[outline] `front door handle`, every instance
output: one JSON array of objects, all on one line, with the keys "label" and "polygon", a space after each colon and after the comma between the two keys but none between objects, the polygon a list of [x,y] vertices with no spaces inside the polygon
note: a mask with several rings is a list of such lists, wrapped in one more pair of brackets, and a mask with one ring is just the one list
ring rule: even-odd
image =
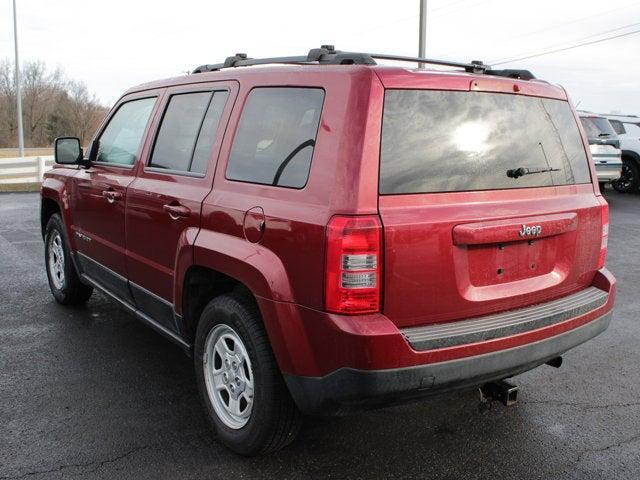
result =
[{"label": "front door handle", "polygon": [[163,207],[164,211],[168,213],[173,220],[177,220],[181,218],[187,218],[190,214],[190,210],[186,207],[182,205],[177,204],[165,204]]},{"label": "front door handle", "polygon": [[108,190],[104,190],[102,193],[103,197],[105,197],[109,203],[113,203],[117,200],[120,200],[122,197],[122,193],[110,189]]}]

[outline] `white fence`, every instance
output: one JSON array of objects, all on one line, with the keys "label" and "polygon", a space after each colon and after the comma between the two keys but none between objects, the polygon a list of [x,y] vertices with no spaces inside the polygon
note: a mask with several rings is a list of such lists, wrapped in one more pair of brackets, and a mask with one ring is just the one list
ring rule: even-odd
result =
[{"label": "white fence", "polygon": [[47,170],[51,169],[54,163],[54,156],[39,156],[37,157],[11,158],[0,158],[0,184],[36,183],[42,181],[43,175]]}]

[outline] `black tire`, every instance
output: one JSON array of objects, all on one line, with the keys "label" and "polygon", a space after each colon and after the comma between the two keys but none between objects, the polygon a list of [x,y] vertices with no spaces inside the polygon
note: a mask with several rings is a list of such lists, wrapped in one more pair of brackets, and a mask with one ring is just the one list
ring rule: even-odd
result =
[{"label": "black tire", "polygon": [[638,192],[640,185],[640,169],[637,162],[635,160],[627,158],[623,158],[622,174],[620,178],[612,183],[613,188],[620,193],[631,193]]},{"label": "black tire", "polygon": [[600,192],[604,194],[605,192],[606,184],[608,183],[604,182],[599,182],[599,186]]},{"label": "black tire", "polygon": [[[194,360],[196,376],[200,396],[210,421],[220,440],[229,448],[240,455],[251,456],[269,453],[281,449],[293,441],[299,430],[301,422],[301,415],[289,393],[275,359],[255,301],[251,295],[237,292],[214,298],[205,308],[198,324],[194,349]],[[252,408],[246,424],[238,428],[230,428],[217,413],[207,388],[204,361],[207,338],[214,328],[224,328],[228,326],[239,336],[248,355],[251,367],[254,389]]]},{"label": "black tire", "polygon": [[[49,286],[54,297],[57,302],[64,305],[76,305],[86,302],[90,297],[93,291],[93,287],[86,285],[82,283],[75,268],[68,245],[62,220],[59,214],[53,214],[47,224],[45,232],[45,266],[47,274]],[[55,254],[50,247],[55,240],[59,238],[59,247],[62,252],[61,267],[62,277],[53,278],[56,274],[53,270],[50,260],[52,255],[56,258]]]}]

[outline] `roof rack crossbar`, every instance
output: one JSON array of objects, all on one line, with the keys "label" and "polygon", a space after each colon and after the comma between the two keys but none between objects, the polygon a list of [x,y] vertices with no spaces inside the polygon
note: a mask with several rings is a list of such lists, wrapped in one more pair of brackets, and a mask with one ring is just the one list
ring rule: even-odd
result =
[{"label": "roof rack crossbar", "polygon": [[294,64],[307,63],[308,61],[306,56],[288,56],[284,57],[258,58],[257,59],[244,57],[246,58],[237,60],[232,66],[234,67],[245,66],[261,65],[278,63],[285,64]]},{"label": "roof rack crossbar", "polygon": [[374,59],[402,61],[416,63],[420,63],[433,65],[448,66],[460,68],[464,69],[465,71],[479,73],[483,72],[490,67],[479,61],[473,61],[470,63],[464,63],[445,60],[434,59],[419,57],[403,56],[384,54],[369,54],[370,57]]},{"label": "roof rack crossbar", "polygon": [[247,55],[242,53],[227,58],[224,63],[203,65],[196,68],[192,73],[200,73],[219,70],[225,68],[273,64],[309,64],[313,63],[324,64],[355,64],[374,65],[377,63],[367,53],[360,53],[336,51],[332,45],[324,45],[318,49],[311,49],[306,56],[293,56],[260,58],[256,59],[247,57]]},{"label": "roof rack crossbar", "polygon": [[377,65],[376,60],[390,60],[453,67],[460,68],[467,72],[474,73],[484,73],[490,75],[526,80],[536,79],[534,75],[527,70],[491,70],[490,66],[486,65],[481,61],[475,60],[469,63],[465,63],[419,57],[338,51],[333,45],[323,45],[319,48],[311,49],[306,56],[292,56],[261,58],[256,59],[250,58],[244,53],[239,53],[231,57],[227,57],[223,63],[199,66],[192,73],[200,73],[236,67],[273,64],[319,64],[344,65],[348,64],[367,65]]}]

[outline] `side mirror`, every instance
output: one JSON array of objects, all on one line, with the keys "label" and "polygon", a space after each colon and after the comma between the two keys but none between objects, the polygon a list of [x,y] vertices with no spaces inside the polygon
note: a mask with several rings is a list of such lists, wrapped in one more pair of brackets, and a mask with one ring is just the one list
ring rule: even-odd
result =
[{"label": "side mirror", "polygon": [[83,152],[81,147],[79,138],[75,137],[59,137],[55,139],[54,150],[55,162],[59,164],[79,164],[83,158]]}]

